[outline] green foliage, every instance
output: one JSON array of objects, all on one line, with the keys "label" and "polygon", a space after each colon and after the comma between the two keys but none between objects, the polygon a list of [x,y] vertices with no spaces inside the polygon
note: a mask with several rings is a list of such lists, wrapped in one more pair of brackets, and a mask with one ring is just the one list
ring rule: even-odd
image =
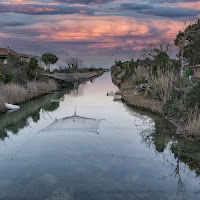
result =
[{"label": "green foliage", "polygon": [[179,113],[179,110],[177,106],[179,102],[178,99],[168,99],[170,100],[166,100],[168,101],[164,104],[163,109],[164,114],[177,115],[175,114]]},{"label": "green foliage", "polygon": [[169,61],[169,57],[167,53],[165,52],[160,52],[156,57],[155,55],[154,62],[154,68],[156,71],[158,66],[163,69],[166,68],[167,64],[168,66]]},{"label": "green foliage", "polygon": [[[184,38],[184,34],[185,36],[187,32],[188,33],[185,44],[184,49],[184,56],[189,64],[193,66],[199,64],[200,62],[200,47],[199,49],[200,43],[200,19],[198,19],[198,21],[193,24],[188,25],[184,31],[182,32],[180,31],[177,36],[174,42],[176,46],[179,46],[179,41],[180,41]],[[180,57],[180,52],[179,55]]]},{"label": "green foliage", "polygon": [[28,74],[28,78],[31,80],[36,79],[38,72],[37,74],[38,71],[37,70],[39,66],[38,67],[38,62],[35,58],[31,58],[29,62],[27,73]]},{"label": "green foliage", "polygon": [[38,63],[36,59],[35,58],[31,58],[29,63],[19,57],[11,55],[8,55],[7,60],[7,64],[0,64],[0,81],[4,82],[2,83],[7,83],[11,82],[20,84],[24,84],[28,81],[34,80],[38,79],[38,75],[44,71],[44,69],[38,66]]},{"label": "green foliage", "polygon": [[196,107],[200,108],[200,80],[191,90],[188,94],[187,97],[187,106],[191,108],[196,108]]},{"label": "green foliage", "polygon": [[43,54],[41,59],[49,69],[50,71],[50,64],[54,64],[58,61],[58,57],[55,55],[50,53],[46,53],[44,54]]},{"label": "green foliage", "polygon": [[136,67],[141,66],[146,67],[144,68],[152,66],[152,60],[150,58],[146,58],[144,59],[137,59],[137,61],[135,63]]},{"label": "green foliage", "polygon": [[115,66],[118,66],[122,67],[122,63],[120,59],[119,61],[115,61]]},{"label": "green foliage", "polygon": [[20,83],[24,84],[26,81],[27,77],[27,73],[28,63],[20,58],[20,57],[15,56],[10,54],[10,55],[7,56],[7,64],[1,64],[0,67],[0,80],[5,83],[11,82]]}]

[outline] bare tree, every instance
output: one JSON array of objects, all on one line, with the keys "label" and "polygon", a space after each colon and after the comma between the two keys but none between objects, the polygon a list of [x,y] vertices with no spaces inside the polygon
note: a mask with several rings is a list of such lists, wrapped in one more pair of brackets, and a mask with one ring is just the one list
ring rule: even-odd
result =
[{"label": "bare tree", "polygon": [[163,52],[164,52],[168,55],[170,55],[172,51],[173,44],[169,41],[165,39],[161,39],[157,41],[158,42],[154,44],[152,43],[147,46],[147,48],[145,48],[142,50],[142,54],[141,54],[143,58],[150,58],[151,60],[153,59],[159,54]]},{"label": "bare tree", "polygon": [[68,65],[70,70],[76,71],[81,67],[85,64],[84,63],[83,59],[77,58],[78,57],[74,57],[72,58],[68,58],[65,60],[67,64]]}]

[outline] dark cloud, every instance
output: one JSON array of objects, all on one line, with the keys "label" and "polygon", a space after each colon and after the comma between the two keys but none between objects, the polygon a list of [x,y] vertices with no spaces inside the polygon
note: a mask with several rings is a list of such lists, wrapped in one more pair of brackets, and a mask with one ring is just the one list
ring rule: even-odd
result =
[{"label": "dark cloud", "polygon": [[10,12],[23,14],[32,15],[54,15],[73,14],[93,15],[93,10],[89,9],[90,8],[71,6],[66,6],[48,5],[44,5],[26,4],[0,4],[0,13]]},{"label": "dark cloud", "polygon": [[122,3],[124,4],[120,4],[120,10],[132,10],[136,11],[141,10],[151,9],[154,7],[152,5],[148,4],[144,4],[130,3]]},{"label": "dark cloud", "polygon": [[142,0],[145,2],[160,3],[170,3],[185,2],[200,2],[200,0]]},{"label": "dark cloud", "polygon": [[92,4],[90,5],[97,4],[103,4],[114,1],[116,0],[53,0],[55,1],[65,3],[78,4],[76,3],[81,4]]},{"label": "dark cloud", "polygon": [[200,11],[192,9],[179,7],[174,8],[170,7],[154,7],[153,9],[138,11],[141,13],[148,15],[158,16],[165,17],[175,18],[182,17],[193,17],[197,16],[200,12]]},{"label": "dark cloud", "polygon": [[193,17],[197,16],[200,12],[199,10],[189,9],[191,8],[175,7],[154,7],[153,5],[149,4],[143,4],[129,3],[125,3],[120,5],[120,10],[125,10],[136,11],[137,13],[141,13],[146,15],[150,15],[157,16],[174,18],[177,17]]},{"label": "dark cloud", "polygon": [[8,26],[13,27],[21,26],[25,26],[25,24],[24,23],[16,22],[8,22],[4,23],[0,23],[0,27]]}]

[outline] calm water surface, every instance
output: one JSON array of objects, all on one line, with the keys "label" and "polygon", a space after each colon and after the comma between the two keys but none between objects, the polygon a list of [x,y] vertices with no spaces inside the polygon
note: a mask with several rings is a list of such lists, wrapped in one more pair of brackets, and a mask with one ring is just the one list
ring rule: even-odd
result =
[{"label": "calm water surface", "polygon": [[110,74],[106,73],[99,78],[81,85],[77,90],[63,89],[60,93],[50,94],[24,104],[21,109],[15,112],[0,115],[0,200],[7,200],[118,200],[169,200],[200,199],[200,147],[199,143],[193,143],[175,135],[175,127],[168,122],[156,116],[129,108],[121,102],[114,102],[112,97],[105,96],[108,90],[118,90],[111,82]]}]

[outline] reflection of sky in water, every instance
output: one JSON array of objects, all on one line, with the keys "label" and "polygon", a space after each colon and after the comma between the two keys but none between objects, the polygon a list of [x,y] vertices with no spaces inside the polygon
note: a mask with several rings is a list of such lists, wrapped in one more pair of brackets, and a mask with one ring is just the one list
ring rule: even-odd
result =
[{"label": "reflection of sky in water", "polygon": [[[182,156],[177,160],[177,152],[183,149],[184,143],[177,143],[180,139],[173,137],[173,130],[167,122],[155,117],[153,121],[150,117],[138,113],[130,109],[120,102],[114,102],[111,97],[106,96],[106,92],[112,90],[118,89],[111,83],[108,73],[91,83],[88,83],[79,87],[79,91],[66,94],[59,103],[59,107],[49,112],[43,110],[39,110],[39,120],[35,123],[32,118],[28,118],[27,126],[21,128],[17,134],[9,132],[9,136],[2,140],[0,154],[0,199],[82,199],[175,199],[198,199],[199,182],[199,178],[195,178],[195,173],[184,164]],[[47,127],[67,117],[74,115],[75,109],[77,115],[88,118],[99,119],[103,119],[98,126],[98,132],[93,132],[80,130],[80,126],[74,126],[73,129],[61,130],[53,130],[49,131]],[[195,169],[198,170],[198,163]],[[11,114],[6,114],[6,118]],[[177,161],[180,161],[179,166]]]}]

